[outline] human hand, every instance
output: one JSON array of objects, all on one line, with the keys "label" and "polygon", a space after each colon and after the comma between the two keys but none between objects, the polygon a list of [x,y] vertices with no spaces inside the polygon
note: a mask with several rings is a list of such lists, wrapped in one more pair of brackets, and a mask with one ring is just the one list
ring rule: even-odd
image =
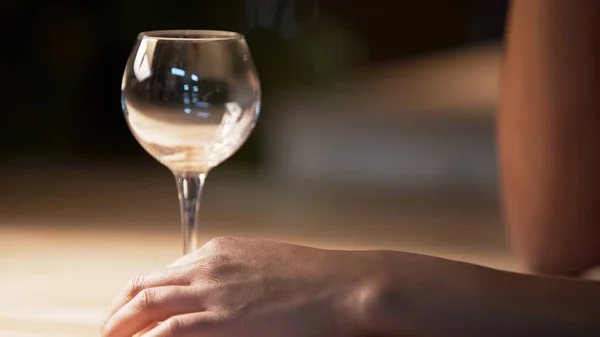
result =
[{"label": "human hand", "polygon": [[213,337],[325,337],[362,335],[367,329],[365,312],[369,302],[370,277],[378,259],[376,253],[324,250],[280,243],[256,241],[236,238],[221,238],[212,240],[196,252],[183,257],[161,272],[140,276],[134,279],[115,302],[109,318],[102,330],[101,337],[128,337],[137,334],[147,337],[190,337],[194,336]]}]

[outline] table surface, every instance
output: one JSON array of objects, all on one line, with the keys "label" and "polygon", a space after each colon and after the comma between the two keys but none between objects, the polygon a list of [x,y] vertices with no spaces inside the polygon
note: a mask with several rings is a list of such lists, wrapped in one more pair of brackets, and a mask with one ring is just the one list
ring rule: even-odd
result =
[{"label": "table surface", "polygon": [[[16,169],[3,175],[0,196],[0,265],[3,271],[0,277],[0,337],[44,337],[97,336],[100,321],[112,299],[131,277],[139,273],[160,269],[178,256],[181,250],[177,203],[172,177],[166,172],[141,173],[135,170],[99,169],[62,169],[45,169],[42,175]],[[495,203],[472,198],[467,201],[440,197],[410,197],[366,191],[304,191],[224,172],[213,181],[209,178],[203,202],[204,239],[222,235],[238,235],[291,242],[319,247],[353,249],[397,249],[429,254],[482,264],[503,269],[518,269],[506,248],[503,231]]]}]

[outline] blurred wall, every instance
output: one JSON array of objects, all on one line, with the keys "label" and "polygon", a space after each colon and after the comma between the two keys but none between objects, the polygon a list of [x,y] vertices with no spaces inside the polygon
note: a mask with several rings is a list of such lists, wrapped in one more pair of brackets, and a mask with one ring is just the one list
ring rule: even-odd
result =
[{"label": "blurred wall", "polygon": [[498,45],[485,45],[446,52],[440,52],[413,60],[397,62],[375,67],[366,67],[342,84],[335,85],[324,91],[306,90],[282,91],[278,93],[277,109],[287,113],[272,117],[273,127],[269,129],[265,147],[269,149],[269,164],[271,176],[277,176],[286,182],[299,184],[360,186],[413,191],[446,191],[496,194],[498,186],[494,128],[494,117],[497,100],[498,73],[502,50]]}]

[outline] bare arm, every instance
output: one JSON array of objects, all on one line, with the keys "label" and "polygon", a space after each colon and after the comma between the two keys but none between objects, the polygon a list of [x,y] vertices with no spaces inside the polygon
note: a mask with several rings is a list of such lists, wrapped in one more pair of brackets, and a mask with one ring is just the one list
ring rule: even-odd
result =
[{"label": "bare arm", "polygon": [[507,48],[498,121],[499,129],[499,146],[506,216],[516,250],[534,271],[547,274],[565,275],[579,273],[600,263],[600,0],[514,0],[512,4],[508,29]]},{"label": "bare arm", "polygon": [[428,256],[389,251],[344,251],[324,250],[286,244],[234,238],[220,238],[211,241],[199,250],[178,260],[164,271],[136,277],[117,299],[100,336],[107,337],[130,337],[141,330],[148,331],[147,337],[241,337],[285,336],[292,337],[424,336],[433,337],[506,337],[552,336],[597,337],[600,331],[600,282],[516,274]]},{"label": "bare arm", "polygon": [[[382,265],[386,266],[386,273],[380,278],[384,280],[374,310],[366,310],[374,314],[369,321],[373,323],[373,331],[386,336],[423,336],[444,337],[457,336],[470,337],[486,336],[490,337],[565,336],[591,337],[600,334],[600,282],[518,274],[457,262],[416,255],[405,255],[395,252],[387,252]],[[414,334],[403,334],[398,332],[414,332]]]}]

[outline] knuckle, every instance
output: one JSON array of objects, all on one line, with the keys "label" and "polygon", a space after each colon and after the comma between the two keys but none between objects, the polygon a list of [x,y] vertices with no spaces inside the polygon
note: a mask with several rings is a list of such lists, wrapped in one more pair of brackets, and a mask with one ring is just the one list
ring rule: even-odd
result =
[{"label": "knuckle", "polygon": [[220,279],[227,269],[227,267],[230,263],[231,258],[227,255],[220,254],[207,257],[200,261],[200,268],[205,278],[213,280],[216,280]]},{"label": "knuckle", "polygon": [[165,324],[165,329],[166,333],[165,337],[176,337],[181,335],[183,331],[183,325],[180,319],[176,317],[172,317],[168,319],[162,324]]},{"label": "knuckle", "polygon": [[136,296],[143,288],[145,283],[145,276],[144,274],[140,274],[130,280],[126,288],[126,295],[128,298],[132,298]]},{"label": "knuckle", "polygon": [[232,258],[230,255],[226,254],[216,254],[207,257],[204,259],[202,261],[204,265],[210,268],[217,268],[226,265],[230,263]]},{"label": "knuckle", "polygon": [[213,249],[218,248],[223,246],[225,242],[225,237],[215,237],[208,241],[207,244],[208,247]]},{"label": "knuckle", "polygon": [[237,241],[239,241],[239,238],[231,236],[224,236],[220,237],[216,237],[210,240],[208,243],[211,247],[217,248],[221,248],[229,245]]},{"label": "knuckle", "polygon": [[145,290],[141,290],[136,296],[135,299],[137,308],[141,310],[147,310],[151,309],[155,306],[156,302],[156,297],[153,291],[148,289],[143,289]]}]

